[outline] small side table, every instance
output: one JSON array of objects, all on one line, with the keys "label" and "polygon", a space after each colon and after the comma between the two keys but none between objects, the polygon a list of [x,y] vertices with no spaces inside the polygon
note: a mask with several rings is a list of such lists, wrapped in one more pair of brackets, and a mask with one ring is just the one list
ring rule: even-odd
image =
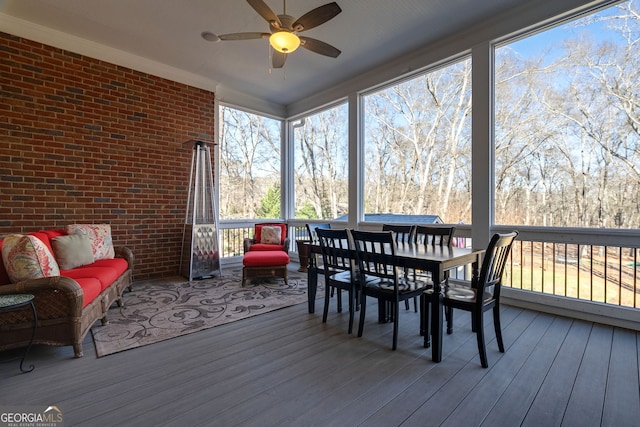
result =
[{"label": "small side table", "polygon": [[29,369],[25,370],[23,367],[24,360],[28,354],[33,343],[37,327],[37,314],[35,306],[33,302],[34,296],[30,294],[11,294],[0,296],[0,312],[5,312],[17,310],[30,304],[33,315],[33,325],[31,339],[20,363],[20,369],[23,373],[27,373],[33,371],[35,367],[34,365],[30,365]]}]

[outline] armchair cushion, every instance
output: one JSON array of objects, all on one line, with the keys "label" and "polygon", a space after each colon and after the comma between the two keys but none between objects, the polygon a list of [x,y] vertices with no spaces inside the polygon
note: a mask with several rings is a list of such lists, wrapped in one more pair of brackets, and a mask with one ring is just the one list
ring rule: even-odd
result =
[{"label": "armchair cushion", "polygon": [[279,245],[283,245],[285,240],[287,236],[287,225],[278,223],[268,223],[263,224],[256,224],[254,238],[256,243],[266,244],[262,239],[262,230],[266,227],[270,228],[275,227],[279,227],[281,230],[280,236],[280,240]]},{"label": "armchair cushion", "polygon": [[276,244],[269,244],[255,243],[250,246],[250,251],[285,251],[285,247],[284,245]]},{"label": "armchair cushion", "polygon": [[260,244],[280,244],[281,240],[282,228],[278,226],[263,226],[261,230],[261,235]]},{"label": "armchair cushion", "polygon": [[250,252],[245,254],[243,258],[243,265],[247,267],[266,267],[286,265],[289,264],[290,260],[288,254],[282,251],[273,251],[269,252]]}]

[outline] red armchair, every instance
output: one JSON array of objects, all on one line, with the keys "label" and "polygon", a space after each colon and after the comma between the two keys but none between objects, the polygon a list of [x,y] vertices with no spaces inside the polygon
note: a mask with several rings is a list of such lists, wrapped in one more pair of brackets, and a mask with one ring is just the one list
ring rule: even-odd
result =
[{"label": "red armchair", "polygon": [[243,286],[252,279],[269,277],[272,278],[283,278],[286,286],[288,283],[287,265],[291,262],[288,254],[289,246],[289,240],[287,236],[287,225],[282,223],[264,223],[255,225],[254,238],[244,238],[243,274],[242,283]]},{"label": "red armchair", "polygon": [[[284,251],[288,254],[290,241],[287,235],[287,225],[283,223],[264,223],[255,225],[254,238],[244,238],[244,252],[246,253],[250,251],[268,251],[279,250]],[[278,231],[274,228],[280,228],[279,233],[279,242],[277,242]],[[268,227],[264,233],[262,229]]]}]

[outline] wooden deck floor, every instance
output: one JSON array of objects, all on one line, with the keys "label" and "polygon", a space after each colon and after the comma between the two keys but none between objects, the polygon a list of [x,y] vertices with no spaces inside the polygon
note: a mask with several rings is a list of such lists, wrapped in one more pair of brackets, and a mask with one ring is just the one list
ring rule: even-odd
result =
[{"label": "wooden deck floor", "polygon": [[34,347],[28,361],[37,365],[33,373],[21,374],[18,369],[21,351],[0,352],[0,405],[57,405],[63,412],[65,425],[286,426],[520,426],[640,426],[639,340],[636,332],[505,306],[501,309],[506,352],[498,353],[490,317],[487,321],[489,369],[481,368],[467,314],[457,312],[455,333],[444,338],[443,362],[434,364],[418,333],[418,316],[412,311],[402,311],[398,351],[391,351],[391,324],[376,324],[376,306],[370,304],[363,338],[347,334],[347,313],[337,314],[333,302],[327,324],[321,324],[321,301],[317,302],[316,314],[308,314],[306,303],[148,346],[96,359],[90,333],[85,341],[85,357],[73,360],[72,348]]}]

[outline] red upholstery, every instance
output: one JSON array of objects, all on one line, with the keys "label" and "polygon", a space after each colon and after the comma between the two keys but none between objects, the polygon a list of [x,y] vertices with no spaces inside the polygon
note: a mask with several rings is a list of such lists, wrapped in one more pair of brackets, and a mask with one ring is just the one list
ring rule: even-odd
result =
[{"label": "red upholstery", "polygon": [[250,246],[250,251],[285,251],[285,245],[267,244],[257,243]]},{"label": "red upholstery", "polygon": [[[100,292],[109,286],[128,269],[128,264],[126,260],[122,258],[98,260],[91,264],[70,270],[61,270],[60,275],[74,279],[80,285],[83,290],[83,308],[96,298]],[[48,247],[52,254],[56,253],[52,249],[51,239],[55,237],[67,235],[66,230],[62,229],[56,229],[54,230],[45,230],[27,233],[38,238]],[[2,258],[0,255],[0,285],[11,283],[3,264]],[[3,241],[0,239],[0,251],[2,246]]]},{"label": "red upholstery", "polygon": [[45,235],[50,239],[52,239],[56,237],[64,236],[68,234],[65,229],[57,229],[53,230],[42,230],[38,232],[41,233]]},{"label": "red upholstery", "polygon": [[79,284],[82,289],[83,293],[83,303],[82,307],[85,307],[99,295],[102,290],[100,281],[98,279],[89,277],[74,279]]},{"label": "red upholstery", "polygon": [[121,274],[125,272],[128,266],[126,260],[119,258],[113,258],[115,259],[99,260],[89,265],[79,267],[69,270],[61,270],[60,275],[71,278],[77,281],[84,278],[94,278],[98,280],[100,284],[100,291],[105,289],[113,283]]},{"label": "red upholstery", "polygon": [[243,261],[243,265],[249,267],[261,267],[280,266],[289,264],[290,258],[286,252],[282,251],[257,251],[253,252],[248,252],[244,254]]},{"label": "red upholstery", "polygon": [[[261,230],[263,226],[279,226],[281,229],[281,245],[284,245],[284,242],[287,236],[287,225],[280,223],[265,223],[261,224],[255,224],[255,231],[254,238],[257,245],[261,243]],[[274,245],[268,245],[273,248],[266,250],[273,250]],[[253,247],[255,244],[252,246],[252,250],[261,250],[259,249],[254,249]],[[261,249],[264,250],[266,249]]]}]

